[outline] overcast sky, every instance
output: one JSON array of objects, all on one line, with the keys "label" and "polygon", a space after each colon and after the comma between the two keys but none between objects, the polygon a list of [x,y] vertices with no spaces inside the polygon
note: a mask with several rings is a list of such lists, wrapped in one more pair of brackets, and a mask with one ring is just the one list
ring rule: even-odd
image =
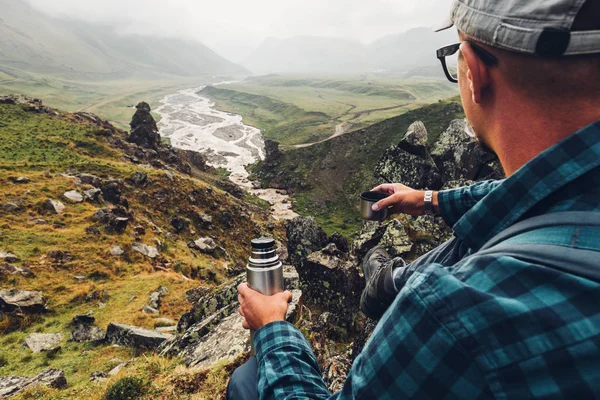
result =
[{"label": "overcast sky", "polygon": [[452,0],[210,0],[102,0],[98,1],[84,0],[27,0],[38,9],[52,15],[72,17],[88,21],[105,23],[118,26],[119,30],[140,33],[195,38],[234,61],[240,61],[254,47],[267,37],[285,38],[301,35],[343,37],[355,39],[368,43],[386,35],[398,33],[417,26],[435,26],[447,16]]}]

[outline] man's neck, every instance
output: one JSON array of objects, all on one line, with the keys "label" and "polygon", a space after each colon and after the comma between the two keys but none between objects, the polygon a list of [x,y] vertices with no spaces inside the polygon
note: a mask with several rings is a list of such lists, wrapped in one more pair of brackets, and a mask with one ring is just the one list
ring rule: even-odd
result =
[{"label": "man's neck", "polygon": [[529,104],[519,104],[519,107],[511,106],[504,110],[497,110],[494,120],[499,121],[490,129],[488,143],[498,156],[504,169],[506,176],[510,176],[528,162],[544,151],[581,129],[600,119],[599,103],[595,103],[595,108],[589,103],[574,103],[551,106],[537,106]]}]

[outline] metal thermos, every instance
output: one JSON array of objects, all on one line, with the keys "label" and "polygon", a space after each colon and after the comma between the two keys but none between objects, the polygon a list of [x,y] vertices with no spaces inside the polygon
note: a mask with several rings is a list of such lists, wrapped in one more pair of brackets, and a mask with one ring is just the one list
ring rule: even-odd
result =
[{"label": "metal thermos", "polygon": [[[247,280],[250,288],[263,294],[263,295],[270,296],[284,291],[283,270],[282,264],[276,252],[275,239],[263,237],[251,241],[252,249],[252,254],[247,265]],[[254,331],[251,331],[252,354],[254,354]]]}]

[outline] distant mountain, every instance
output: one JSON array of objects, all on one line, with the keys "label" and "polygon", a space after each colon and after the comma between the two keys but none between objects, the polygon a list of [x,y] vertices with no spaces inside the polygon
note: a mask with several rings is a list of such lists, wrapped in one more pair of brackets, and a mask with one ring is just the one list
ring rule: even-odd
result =
[{"label": "distant mountain", "polygon": [[137,35],[120,35],[113,28],[71,20],[54,18],[37,11],[22,0],[0,0],[0,70],[8,73],[22,71],[74,78],[97,79],[114,79],[130,77],[140,77],[155,78],[169,76],[197,76],[209,74],[248,74],[247,70],[240,66],[230,62],[199,42]]},{"label": "distant mountain", "polygon": [[[407,72],[415,67],[430,66],[439,64],[436,57],[435,51],[439,48],[445,45],[454,43],[458,41],[457,31],[451,29],[446,31],[436,33],[430,28],[421,27],[409,30],[400,34],[387,36],[373,43],[368,46],[368,57],[372,67],[394,71]],[[442,71],[439,67],[435,71]]]},{"label": "distant mountain", "polygon": [[366,56],[366,47],[358,41],[338,38],[301,36],[288,39],[282,39],[270,38],[265,40],[242,64],[256,74],[273,73],[301,73],[305,74],[329,72],[334,73],[357,73],[364,72],[368,67]]},{"label": "distant mountain", "polygon": [[[457,41],[456,31],[446,31],[442,33],[435,33],[432,28],[414,28],[401,34],[387,36],[369,45],[365,45],[358,41],[337,38],[301,36],[289,39],[280,39],[270,38],[264,41],[242,64],[255,73],[259,74],[276,73],[360,73],[378,70],[397,72],[407,72],[416,67],[430,66],[438,63],[434,53],[437,48]],[[439,74],[441,70],[438,66],[434,74]]]}]

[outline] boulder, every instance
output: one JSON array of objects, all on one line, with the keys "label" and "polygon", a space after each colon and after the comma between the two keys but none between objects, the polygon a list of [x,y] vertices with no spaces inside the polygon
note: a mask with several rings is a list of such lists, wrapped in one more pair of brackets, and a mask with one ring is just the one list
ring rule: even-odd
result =
[{"label": "boulder", "polygon": [[298,217],[289,222],[287,229],[288,251],[290,262],[297,268],[300,263],[312,252],[322,249],[328,242],[327,235],[321,227],[317,224],[313,218]]},{"label": "boulder", "polygon": [[43,203],[43,208],[51,213],[56,214],[61,214],[63,213],[65,209],[65,205],[61,202],[56,200],[48,199]]},{"label": "boulder", "polygon": [[135,251],[151,259],[154,259],[160,256],[160,254],[156,247],[150,246],[143,244],[138,244],[140,243],[132,245],[132,249]]},{"label": "boulder", "polygon": [[28,223],[32,225],[46,225],[47,223],[47,221],[43,219],[34,219],[28,222]]},{"label": "boulder", "polygon": [[31,333],[25,340],[25,346],[32,350],[35,354],[42,351],[55,351],[60,348],[59,344],[63,339],[63,335],[59,333],[57,334],[53,334]]},{"label": "boulder", "polygon": [[20,290],[16,289],[2,289],[0,292],[0,313],[30,314],[39,313],[43,313],[47,311],[46,305],[46,301],[41,292]]},{"label": "boulder", "polygon": [[0,376],[0,398],[7,398],[22,392],[30,388],[38,386],[46,386],[58,389],[64,389],[67,385],[67,381],[63,371],[54,369],[49,369],[32,378],[21,377],[17,376]]},{"label": "boulder", "polygon": [[90,185],[96,187],[100,187],[102,184],[102,179],[94,175],[88,174],[78,174],[77,176],[82,183]]},{"label": "boulder", "polygon": [[166,287],[162,286],[155,291],[150,294],[150,299],[148,305],[153,308],[158,310],[160,307],[161,302],[161,298],[167,294],[168,293],[168,289]]},{"label": "boulder", "polygon": [[1,203],[0,204],[0,210],[1,210],[7,213],[17,213],[22,211],[23,210],[20,206],[15,203],[11,202],[3,202]]},{"label": "boulder", "polygon": [[84,201],[84,197],[80,192],[74,190],[72,191],[65,192],[63,196],[73,203],[80,203]]},{"label": "boulder", "polygon": [[110,376],[106,373],[102,371],[94,371],[90,376],[90,382],[96,382],[100,383],[106,381],[109,377]]},{"label": "boulder", "polygon": [[102,328],[86,323],[79,323],[74,326],[71,332],[71,341],[78,342],[99,342],[103,340],[105,336],[105,332]]},{"label": "boulder", "polygon": [[18,257],[15,255],[11,253],[0,250],[0,261],[6,262],[9,263],[14,263],[19,261]]},{"label": "boulder", "polygon": [[48,257],[52,260],[52,264],[55,265],[62,265],[71,262],[75,260],[75,258],[70,252],[66,251],[57,250],[53,250],[48,253]]},{"label": "boulder", "polygon": [[410,187],[417,189],[439,189],[442,183],[441,176],[437,166],[429,154],[419,155],[413,154],[398,146],[395,146],[388,149],[375,167],[375,177],[389,183],[401,182]]},{"label": "boulder", "polygon": [[101,202],[102,199],[101,194],[102,196],[102,192],[101,190],[96,188],[92,188],[87,190],[83,192],[83,196],[86,201],[93,202]]},{"label": "boulder", "polygon": [[11,181],[12,182],[16,184],[27,184],[31,182],[30,178],[26,177],[17,177],[15,178],[9,178]]},{"label": "boulder", "polygon": [[118,257],[124,255],[125,253],[121,248],[120,246],[113,246],[110,251],[110,254],[113,256]]},{"label": "boulder", "polygon": [[190,225],[191,221],[189,219],[185,218],[177,217],[178,218],[174,218],[171,220],[171,224],[177,233],[181,233],[187,230]]},{"label": "boulder", "polygon": [[162,333],[124,324],[110,323],[107,329],[105,340],[109,343],[133,347],[137,349],[147,349],[152,350],[158,348],[165,340],[170,339],[172,335]]},{"label": "boulder", "polygon": [[426,156],[428,149],[428,133],[426,128],[422,121],[416,121],[408,127],[407,131],[398,146],[402,149],[412,154],[422,156]]},{"label": "boulder", "polygon": [[72,319],[72,323],[73,325],[86,324],[93,324],[95,321],[95,317],[90,313],[86,313],[88,314],[83,314],[77,315]]},{"label": "boulder", "polygon": [[109,293],[105,290],[95,290],[85,296],[85,301],[88,302],[97,301],[106,303],[110,298],[110,297]]},{"label": "boulder", "polygon": [[215,240],[209,237],[205,237],[189,243],[187,247],[198,250],[202,253],[212,255],[218,258],[222,257],[226,255],[226,251],[220,246],[218,244]]},{"label": "boulder", "polygon": [[93,220],[105,225],[108,232],[113,233],[119,234],[124,232],[128,226],[129,222],[132,218],[132,214],[123,207],[119,206],[111,209],[104,208],[97,210],[92,218]]},{"label": "boulder", "polygon": [[139,187],[144,187],[148,182],[148,176],[146,172],[140,171],[136,171],[128,178],[128,182],[133,185]]},{"label": "boulder", "polygon": [[113,204],[120,204],[121,200],[121,194],[122,196],[121,187],[122,185],[120,181],[112,180],[105,183],[101,188],[103,199]]},{"label": "boulder", "polygon": [[129,138],[129,142],[134,143],[144,148],[157,150],[161,145],[161,138],[155,121],[151,113],[151,108],[149,104],[141,101],[136,107],[137,111],[134,115],[130,124],[131,128],[131,132]]},{"label": "boulder", "polygon": [[20,267],[11,264],[5,263],[0,263],[0,276],[16,275],[20,275],[26,278],[33,277],[34,275],[30,268],[26,266]]},{"label": "boulder", "polygon": [[158,310],[148,305],[146,305],[142,308],[142,312],[146,314],[159,315],[160,313]]}]

